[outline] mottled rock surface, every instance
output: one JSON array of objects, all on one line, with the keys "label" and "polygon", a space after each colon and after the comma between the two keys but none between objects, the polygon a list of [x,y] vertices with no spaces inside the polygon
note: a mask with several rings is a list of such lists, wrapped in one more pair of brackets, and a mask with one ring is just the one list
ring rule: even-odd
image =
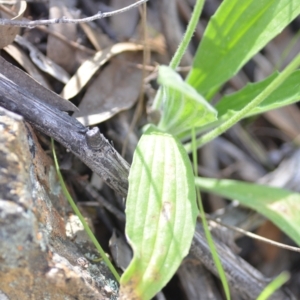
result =
[{"label": "mottled rock surface", "polygon": [[[70,240],[66,234],[66,227],[70,228],[70,224],[73,214],[61,190],[52,160],[40,146],[34,133],[30,126],[23,121],[21,117],[8,112],[0,107],[0,299],[18,300],[35,299],[67,300],[76,299],[117,299],[118,286],[104,263],[95,263],[86,259],[85,256],[91,257],[96,254],[88,240]],[[79,231],[81,226],[75,226]]]}]

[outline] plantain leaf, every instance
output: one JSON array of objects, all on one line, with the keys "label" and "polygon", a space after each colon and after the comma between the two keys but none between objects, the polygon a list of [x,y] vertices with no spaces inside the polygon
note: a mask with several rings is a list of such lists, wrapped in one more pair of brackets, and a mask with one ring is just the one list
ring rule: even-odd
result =
[{"label": "plantain leaf", "polygon": [[[247,116],[258,114],[274,109],[288,105],[297,102],[300,98],[300,72],[298,69],[288,77],[284,83],[279,86],[276,90],[259,105],[248,114]],[[239,91],[235,93],[226,96],[221,99],[217,104],[215,108],[217,109],[219,117],[222,117],[226,119],[226,112],[228,115],[230,110],[237,111],[241,110],[245,106],[259,94],[278,76],[278,71],[264,80],[260,82],[255,83],[251,83]]]},{"label": "plantain leaf", "polygon": [[249,207],[263,215],[271,221],[299,245],[300,245],[300,194],[298,193],[279,188],[248,183],[241,182],[233,180],[220,180],[209,178],[196,178],[195,183],[202,191],[211,192],[230,199],[239,201],[242,204]]},{"label": "plantain leaf", "polygon": [[182,260],[188,253],[194,232],[198,212],[196,202],[194,178],[191,165],[188,156],[181,144],[171,135],[160,131],[152,125],[141,137],[134,155],[129,177],[129,189],[126,206],[126,234],[134,253],[132,261],[121,278],[120,299],[151,299],[170,279],[176,271]]},{"label": "plantain leaf", "polygon": [[190,85],[183,81],[179,75],[172,69],[166,66],[161,66],[159,69],[158,81],[162,86],[162,116],[158,127],[163,130],[177,136],[186,131],[190,130],[194,127],[200,127],[216,120],[217,120],[217,114],[215,109],[199,94]]},{"label": "plantain leaf", "polygon": [[294,19],[300,14],[300,0],[224,0],[215,14],[210,20],[200,45],[194,58],[192,69],[186,81],[190,84],[200,93],[204,94],[211,90],[220,86],[235,74],[236,74],[241,67],[273,38],[277,35]]}]

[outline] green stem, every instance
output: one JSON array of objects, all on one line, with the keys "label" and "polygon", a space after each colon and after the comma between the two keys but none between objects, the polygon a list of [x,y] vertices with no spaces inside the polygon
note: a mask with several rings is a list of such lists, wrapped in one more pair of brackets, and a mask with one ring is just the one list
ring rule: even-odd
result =
[{"label": "green stem", "polygon": [[[300,53],[294,59],[268,86],[255,98],[242,109],[218,127],[204,135],[198,139],[197,138],[196,144],[197,148],[201,147],[226,131],[231,127],[242,119],[271,94],[273,92],[283,83],[300,64]],[[193,144],[189,143],[185,145],[186,152],[192,152],[192,145]]]},{"label": "green stem", "polygon": [[61,173],[59,167],[55,150],[54,146],[54,142],[52,138],[51,140],[52,151],[53,155],[56,169],[61,186],[64,194],[68,200],[69,203],[73,210],[80,220],[85,230],[95,246],[103,260],[104,260],[108,267],[115,277],[118,282],[120,281],[120,277],[118,273],[110,261],[107,257],[106,254],[98,242],[96,238],[79,210],[71,196],[68,191]]},{"label": "green stem", "polygon": [[[209,245],[210,251],[218,272],[224,291],[227,300],[231,299],[230,295],[230,291],[228,283],[225,272],[224,270],[220,259],[209,228],[205,214],[203,205],[199,188],[200,187],[196,186],[196,191],[197,201],[204,230],[208,245]],[[195,133],[195,128],[192,128],[192,152],[194,172],[195,176],[198,176],[198,172],[197,151]]]},{"label": "green stem", "polygon": [[[178,66],[183,56],[186,51],[189,44],[191,40],[199,20],[202,10],[204,2],[204,0],[197,0],[191,16],[191,18],[188,25],[185,33],[182,40],[173,57],[169,65],[172,69],[176,69]],[[159,110],[162,99],[162,95],[160,87],[153,102],[152,107],[153,110]]]},{"label": "green stem", "polygon": [[204,2],[204,0],[197,0],[189,22],[186,31],[180,44],[169,65],[174,70],[178,67],[181,60],[183,56],[186,51],[189,44],[191,40],[199,20],[202,10]]}]

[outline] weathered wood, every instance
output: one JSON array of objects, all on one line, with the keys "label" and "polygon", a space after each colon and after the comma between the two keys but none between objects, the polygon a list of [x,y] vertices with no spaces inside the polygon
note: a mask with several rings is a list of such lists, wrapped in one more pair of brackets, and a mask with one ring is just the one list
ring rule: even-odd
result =
[{"label": "weathered wood", "polygon": [[[60,143],[72,152],[96,173],[103,178],[108,185],[123,197],[127,195],[128,183],[129,165],[112,146],[102,134],[100,134],[102,148],[98,149],[89,146],[86,139],[87,128],[66,113],[49,104],[44,102],[22,86],[19,86],[7,76],[0,74],[0,106],[21,115],[27,121],[40,131],[51,137]],[[44,89],[41,85],[40,89]]]},{"label": "weathered wood", "polygon": [[62,98],[57,95],[57,94],[46,88],[36,81],[26,73],[13,65],[0,56],[0,71],[4,76],[8,78],[16,84],[18,85],[20,90],[26,91],[31,94],[35,95],[35,97],[39,99],[39,101],[43,102],[47,104],[55,106],[58,109],[62,111],[76,112],[78,109],[73,103]]},{"label": "weathered wood", "polygon": [[[238,255],[237,255],[228,247],[222,242],[215,238],[214,239],[215,245],[230,287],[234,290],[245,300],[255,300],[266,286],[273,280],[266,277]],[[199,260],[207,269],[217,276],[220,276],[212,258],[211,250],[206,239],[202,224],[198,223],[190,251],[190,255],[195,259]],[[272,294],[272,300],[296,300],[294,296],[286,289],[280,288]]]}]

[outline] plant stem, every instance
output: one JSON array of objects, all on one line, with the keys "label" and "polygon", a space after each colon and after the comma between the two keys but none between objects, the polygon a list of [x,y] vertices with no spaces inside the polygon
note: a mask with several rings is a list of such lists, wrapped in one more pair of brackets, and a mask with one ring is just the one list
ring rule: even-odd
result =
[{"label": "plant stem", "polygon": [[[226,131],[235,124],[242,119],[264,100],[282,84],[300,64],[300,53],[294,59],[268,86],[255,98],[242,109],[218,127],[204,135],[198,139],[197,139],[196,143],[197,149],[201,147],[212,140]],[[192,144],[188,142],[185,146],[186,152],[192,152]]]},{"label": "plant stem", "polygon": [[197,0],[192,13],[191,18],[189,22],[185,33],[182,40],[169,65],[174,70],[178,67],[181,60],[183,56],[186,51],[189,44],[191,40],[199,20],[202,10],[204,2],[204,0]]},{"label": "plant stem", "polygon": [[120,277],[118,273],[112,264],[107,257],[106,254],[98,242],[96,238],[79,210],[71,196],[68,191],[61,173],[59,167],[55,150],[54,145],[54,141],[51,137],[51,141],[52,151],[53,155],[56,169],[61,186],[64,194],[68,200],[69,203],[73,210],[80,220],[85,230],[95,246],[99,253],[102,258],[105,262],[117,281],[119,282],[120,281]]},{"label": "plant stem", "polygon": [[[185,53],[190,42],[195,30],[201,14],[204,2],[204,0],[197,0],[192,13],[191,18],[188,25],[185,33],[182,40],[173,57],[169,65],[172,69],[176,69],[178,66],[184,54]],[[152,107],[153,110],[159,110],[162,99],[162,94],[161,89],[160,87],[153,102]]]},{"label": "plant stem", "polygon": [[[200,217],[202,221],[203,227],[209,248],[218,272],[224,291],[227,300],[231,299],[230,295],[230,291],[228,283],[225,272],[220,259],[209,228],[205,214],[203,205],[199,188],[200,187],[196,186],[196,191],[197,201],[200,213]],[[196,139],[195,128],[192,128],[192,134],[191,132],[192,140],[192,153],[194,172],[195,177],[199,176],[198,175],[197,149],[196,144]]]}]

